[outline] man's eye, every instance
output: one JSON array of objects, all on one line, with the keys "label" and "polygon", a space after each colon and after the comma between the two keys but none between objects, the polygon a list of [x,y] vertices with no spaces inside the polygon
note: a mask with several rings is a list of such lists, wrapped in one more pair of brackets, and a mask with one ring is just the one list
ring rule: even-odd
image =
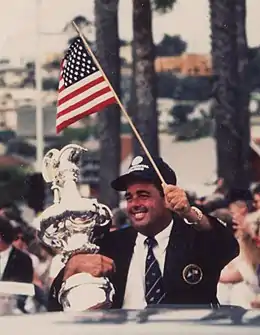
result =
[{"label": "man's eye", "polygon": [[149,195],[147,194],[143,194],[139,196],[144,199],[150,198],[149,197]]}]

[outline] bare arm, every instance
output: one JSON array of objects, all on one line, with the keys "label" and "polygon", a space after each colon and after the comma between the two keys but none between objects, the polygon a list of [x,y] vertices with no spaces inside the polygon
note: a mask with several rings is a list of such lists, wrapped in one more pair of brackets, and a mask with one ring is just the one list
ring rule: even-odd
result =
[{"label": "bare arm", "polygon": [[243,279],[239,271],[233,266],[227,266],[222,270],[219,281],[220,283],[229,284],[233,284],[238,283],[243,281]]}]

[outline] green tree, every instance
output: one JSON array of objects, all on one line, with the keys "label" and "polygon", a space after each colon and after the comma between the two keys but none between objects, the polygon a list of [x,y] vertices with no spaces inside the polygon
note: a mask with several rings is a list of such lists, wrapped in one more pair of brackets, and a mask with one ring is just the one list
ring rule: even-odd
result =
[{"label": "green tree", "polygon": [[172,56],[179,56],[185,52],[187,47],[187,43],[178,35],[172,36],[165,34],[162,40],[156,46],[156,55],[159,56],[167,57]]}]

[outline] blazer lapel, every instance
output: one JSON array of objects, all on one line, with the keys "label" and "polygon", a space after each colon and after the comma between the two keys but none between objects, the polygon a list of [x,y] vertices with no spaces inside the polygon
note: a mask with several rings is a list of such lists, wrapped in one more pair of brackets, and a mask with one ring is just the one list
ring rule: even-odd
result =
[{"label": "blazer lapel", "polygon": [[130,227],[131,228],[126,228],[125,234],[122,234],[122,237],[119,242],[119,249],[117,246],[117,254],[113,256],[115,261],[116,267],[116,273],[111,279],[115,287],[116,292],[114,297],[113,308],[121,308],[123,303],[127,279],[130,264],[132,257],[136,239],[138,233],[134,229]]},{"label": "blazer lapel", "polygon": [[164,272],[163,277],[165,285],[166,291],[166,301],[170,298],[172,289],[173,289],[179,280],[182,280],[182,278],[178,278],[181,276],[181,271],[180,267],[185,263],[188,256],[192,250],[193,246],[194,239],[194,235],[189,227],[178,215],[174,214],[173,217],[173,227],[170,236],[168,245],[166,249]]}]

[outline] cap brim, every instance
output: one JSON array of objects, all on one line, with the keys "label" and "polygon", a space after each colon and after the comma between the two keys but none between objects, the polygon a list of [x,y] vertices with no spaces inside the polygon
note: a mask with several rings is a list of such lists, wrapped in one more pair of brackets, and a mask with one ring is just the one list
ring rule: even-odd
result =
[{"label": "cap brim", "polygon": [[153,180],[153,177],[148,175],[144,176],[143,173],[138,173],[137,171],[134,173],[128,173],[119,177],[113,181],[111,183],[111,187],[117,191],[126,191],[126,190],[129,185],[130,184],[139,180],[139,181],[143,180],[144,181],[148,181]]}]

